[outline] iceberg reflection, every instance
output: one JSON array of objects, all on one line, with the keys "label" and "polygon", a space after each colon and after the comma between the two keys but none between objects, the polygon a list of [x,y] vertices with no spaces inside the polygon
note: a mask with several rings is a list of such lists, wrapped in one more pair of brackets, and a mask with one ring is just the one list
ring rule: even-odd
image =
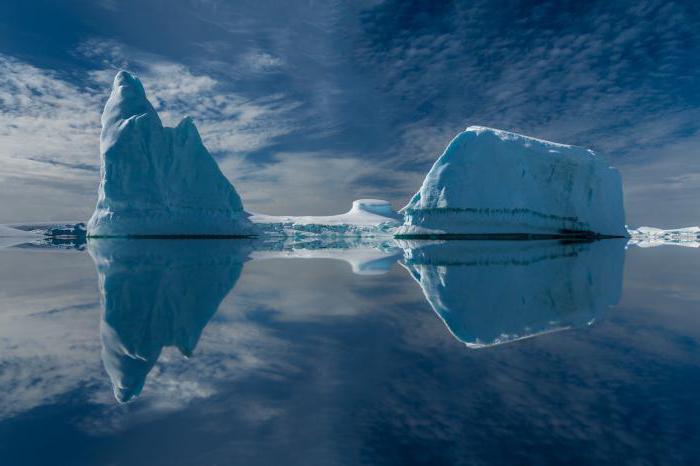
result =
[{"label": "iceberg reflection", "polygon": [[100,329],[103,364],[111,380],[116,400],[126,402],[140,394],[148,374],[156,362],[163,348],[174,345],[185,357],[192,354],[204,328],[216,312],[221,302],[237,281],[250,251],[250,241],[190,240],[186,242],[169,240],[102,239],[89,241],[88,248],[97,268],[103,311]]},{"label": "iceberg reflection", "polygon": [[593,322],[607,306],[618,302],[622,288],[625,240],[603,240],[592,242],[530,241],[483,241],[401,242],[404,252],[403,264],[421,287],[429,303],[457,339],[472,348],[496,345],[567,328],[584,326]]},{"label": "iceberg reflection", "polygon": [[127,402],[140,394],[148,375],[165,347],[176,347],[186,358],[194,352],[204,328],[238,280],[246,261],[285,258],[339,259],[350,263],[355,274],[385,273],[398,258],[420,285],[429,303],[457,339],[472,348],[496,345],[562,329],[589,325],[607,306],[617,302],[621,293],[625,240],[605,240],[593,242],[533,241],[404,241],[354,246],[346,249],[334,243],[333,248],[292,246],[249,240],[187,240],[102,239],[88,241],[88,249],[97,267],[103,310],[100,331],[102,343],[102,360],[118,401]]}]

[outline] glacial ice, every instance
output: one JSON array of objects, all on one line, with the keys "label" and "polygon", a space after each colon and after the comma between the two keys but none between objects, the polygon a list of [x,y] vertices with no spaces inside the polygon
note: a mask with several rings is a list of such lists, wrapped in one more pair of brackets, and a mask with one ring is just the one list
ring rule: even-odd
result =
[{"label": "glacial ice", "polygon": [[419,190],[404,208],[405,222],[396,232],[399,236],[465,235],[499,235],[564,236],[574,235],[593,236],[627,236],[623,206],[621,178],[618,172],[592,151],[584,148],[554,143],[504,131],[472,125],[454,138],[432,167]]},{"label": "glacial ice", "polygon": [[364,236],[396,234],[401,237],[455,235],[598,236],[626,236],[621,181],[618,172],[590,150],[540,140],[499,130],[474,126],[468,128],[451,142],[427,175],[420,190],[402,211],[403,219],[386,200],[358,199],[347,213],[329,216],[276,216],[246,213],[240,198],[205,147],[192,120],[186,117],[174,128],[163,127],[139,80],[123,70],[117,74],[103,113],[100,146],[102,164],[97,206],[87,226],[87,234],[94,237],[221,236],[248,236],[263,233],[267,236]]},{"label": "glacial ice", "polygon": [[164,127],[158,115],[148,100],[141,82],[134,76],[122,70],[115,77],[111,94],[103,110],[100,142],[101,164],[101,177],[96,208],[88,224],[88,237],[118,236],[245,236],[255,231],[237,193],[206,149],[192,120],[186,116],[175,128]]},{"label": "glacial ice", "polygon": [[618,302],[622,288],[625,240],[611,240],[586,242],[534,241],[398,241],[404,251],[403,264],[419,284],[427,300],[455,338],[471,348],[497,345],[556,331],[589,325],[596,320],[607,307]]}]

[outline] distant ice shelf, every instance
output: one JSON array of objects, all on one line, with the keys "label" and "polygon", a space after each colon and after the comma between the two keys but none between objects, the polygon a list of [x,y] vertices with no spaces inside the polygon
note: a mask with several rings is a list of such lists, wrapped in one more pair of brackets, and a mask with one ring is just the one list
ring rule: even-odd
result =
[{"label": "distant ice shelf", "polygon": [[675,229],[662,229],[654,227],[642,226],[635,229],[629,229],[630,239],[629,244],[644,248],[653,247],[664,245],[670,245],[697,248],[700,247],[700,226],[693,226]]}]

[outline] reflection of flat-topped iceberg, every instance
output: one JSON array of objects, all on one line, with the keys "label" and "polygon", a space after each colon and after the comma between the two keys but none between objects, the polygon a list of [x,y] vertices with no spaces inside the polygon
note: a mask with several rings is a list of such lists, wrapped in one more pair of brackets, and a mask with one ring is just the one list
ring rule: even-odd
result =
[{"label": "reflection of flat-topped iceberg", "polygon": [[625,240],[602,240],[593,242],[528,241],[492,241],[402,242],[405,266],[420,285],[429,303],[457,339],[473,348],[500,344],[562,329],[588,325],[608,306],[617,302],[621,294]]},{"label": "reflection of flat-topped iceberg", "polygon": [[182,241],[153,240],[104,239],[90,242],[88,246],[97,268],[104,310],[100,333],[103,345],[102,357],[105,368],[110,377],[117,401],[128,401],[140,393],[148,374],[158,359],[163,347],[174,346],[185,356],[191,355],[205,326],[217,310],[221,302],[237,281],[250,250],[248,241],[189,240],[185,245]]},{"label": "reflection of flat-topped iceberg", "polygon": [[432,167],[419,190],[404,209],[405,219],[403,226],[396,231],[399,236],[410,237],[450,235],[617,236],[626,236],[621,179],[617,170],[608,166],[600,156],[584,148],[554,143],[494,129],[474,126],[457,135]]},{"label": "reflection of flat-topped iceberg", "polygon": [[122,71],[116,75],[111,93],[103,112],[100,145],[102,167],[97,206],[88,224],[88,236],[231,236],[248,235],[254,231],[237,193],[206,149],[192,120],[186,117],[174,128],[164,127],[158,115],[148,100],[141,82],[129,73]]}]

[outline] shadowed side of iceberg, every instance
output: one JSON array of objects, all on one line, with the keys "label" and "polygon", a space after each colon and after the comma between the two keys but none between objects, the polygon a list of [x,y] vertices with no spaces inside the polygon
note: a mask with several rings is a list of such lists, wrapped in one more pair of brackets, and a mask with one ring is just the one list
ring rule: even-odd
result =
[{"label": "shadowed side of iceberg", "polygon": [[110,96],[103,111],[100,143],[101,165],[101,178],[96,209],[88,223],[88,236],[98,237],[181,236],[212,236],[231,237],[252,235],[255,231],[236,191],[205,147],[192,120],[186,116],[175,128],[163,127],[160,118],[148,100],[141,82],[134,76],[121,70],[115,78]]},{"label": "shadowed side of iceberg", "polygon": [[100,333],[102,341],[102,361],[111,380],[116,400],[126,402],[140,394],[148,374],[158,359],[163,347],[176,346],[182,354],[189,357],[194,351],[202,331],[217,310],[221,302],[238,280],[244,263],[249,258],[250,241],[225,241],[191,240],[184,244],[180,241],[116,239],[89,240],[88,249],[97,267],[103,311]]},{"label": "shadowed side of iceberg", "polygon": [[608,306],[617,303],[621,296],[625,240],[610,240],[587,242],[535,241],[464,241],[442,242],[399,242],[404,249],[403,264],[419,284],[432,308],[438,314],[455,338],[472,348],[496,345],[564,329],[585,326],[595,321]]},{"label": "shadowed side of iceberg", "polygon": [[504,238],[603,237],[626,237],[621,177],[618,172],[592,151],[579,147],[555,143],[495,129],[473,126],[458,135],[447,147],[428,173],[420,189],[403,209],[404,223],[396,232],[396,236],[409,238],[500,236]]}]

